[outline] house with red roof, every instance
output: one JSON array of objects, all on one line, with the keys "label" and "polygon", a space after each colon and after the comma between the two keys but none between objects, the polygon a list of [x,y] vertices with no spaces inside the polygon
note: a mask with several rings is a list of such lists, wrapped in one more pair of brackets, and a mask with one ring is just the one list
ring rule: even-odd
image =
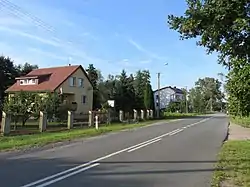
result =
[{"label": "house with red roof", "polygon": [[76,113],[86,113],[92,109],[93,97],[93,87],[86,72],[81,65],[68,65],[70,66],[56,67],[48,68],[36,69],[24,76],[16,78],[16,83],[7,89],[6,92],[10,95],[16,92],[23,91],[27,91],[40,93],[40,94],[48,92],[54,92],[59,93],[61,98],[62,102],[69,105],[77,103]]}]

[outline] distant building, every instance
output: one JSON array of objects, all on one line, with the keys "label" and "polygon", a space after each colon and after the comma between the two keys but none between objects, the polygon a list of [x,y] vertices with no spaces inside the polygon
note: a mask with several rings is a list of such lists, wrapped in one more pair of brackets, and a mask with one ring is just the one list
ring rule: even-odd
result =
[{"label": "distant building", "polygon": [[156,110],[158,107],[158,102],[160,98],[160,109],[166,109],[170,102],[176,102],[185,99],[184,93],[183,90],[180,89],[175,87],[167,86],[168,87],[164,87],[160,89],[159,88],[159,94],[157,89],[153,92],[154,96],[154,103]]}]

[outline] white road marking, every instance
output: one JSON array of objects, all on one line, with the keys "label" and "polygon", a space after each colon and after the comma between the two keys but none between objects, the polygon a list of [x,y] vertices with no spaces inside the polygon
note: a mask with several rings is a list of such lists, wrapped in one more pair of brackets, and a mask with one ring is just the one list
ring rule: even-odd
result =
[{"label": "white road marking", "polygon": [[66,175],[64,175],[60,177],[47,182],[37,186],[35,187],[44,187],[57,182],[64,179],[77,174],[79,173],[87,170],[97,166],[101,164],[100,163],[97,163],[93,164],[89,166],[83,168],[79,170],[77,170],[73,172]]},{"label": "white road marking", "polygon": [[170,134],[170,136],[174,135],[183,131],[183,129],[179,129],[179,130],[174,132]]},{"label": "white road marking", "polygon": [[144,147],[157,142],[162,140],[161,139],[160,137],[159,139],[157,139],[148,143],[142,145],[129,150],[126,152],[132,152],[136,150]]},{"label": "white road marking", "polygon": [[[111,157],[127,151],[142,145],[146,144],[155,140],[161,139],[162,138],[166,136],[170,135],[179,131],[181,129],[176,129],[176,130],[166,133],[154,138],[143,142],[135,145],[118,151],[96,159],[83,164],[77,166],[61,172],[55,174],[41,179],[33,182],[26,185],[20,186],[23,187],[30,187],[41,183],[57,177],[61,178],[68,175],[72,176],[69,174],[66,173],[68,173],[72,172],[73,173],[80,171],[80,172],[85,171],[84,169],[88,167],[85,167],[90,165],[94,167],[93,165],[100,161]],[[191,124],[186,127],[191,127],[190,125],[192,125],[192,126],[206,121],[212,118],[213,117],[211,117],[192,124]],[[54,181],[58,180],[56,179],[52,180]],[[41,187],[42,184],[39,186],[36,187]],[[62,177],[61,175],[65,175]],[[44,184],[46,184],[45,182]],[[78,171],[75,171],[76,170]]]}]

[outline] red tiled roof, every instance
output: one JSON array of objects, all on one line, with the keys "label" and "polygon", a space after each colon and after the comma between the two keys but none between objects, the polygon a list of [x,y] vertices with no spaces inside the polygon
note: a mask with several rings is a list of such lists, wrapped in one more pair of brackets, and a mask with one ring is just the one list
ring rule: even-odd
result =
[{"label": "red tiled roof", "polygon": [[[57,88],[71,75],[79,68],[82,68],[82,66],[79,65],[75,66],[71,66],[57,67],[49,68],[37,69],[32,71],[25,76],[31,77],[29,76],[39,76],[52,74],[49,77],[49,79],[40,83],[36,85],[19,85],[16,83],[14,84],[6,90],[6,92],[10,92],[21,91],[21,90],[26,91],[53,91]],[[85,71],[83,70],[86,75],[87,75]]]}]

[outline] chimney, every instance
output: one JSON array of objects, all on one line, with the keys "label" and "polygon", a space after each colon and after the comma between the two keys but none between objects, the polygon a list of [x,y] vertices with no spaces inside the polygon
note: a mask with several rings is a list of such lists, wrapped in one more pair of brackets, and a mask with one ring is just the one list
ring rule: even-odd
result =
[{"label": "chimney", "polygon": [[71,66],[71,64],[68,65]]}]

